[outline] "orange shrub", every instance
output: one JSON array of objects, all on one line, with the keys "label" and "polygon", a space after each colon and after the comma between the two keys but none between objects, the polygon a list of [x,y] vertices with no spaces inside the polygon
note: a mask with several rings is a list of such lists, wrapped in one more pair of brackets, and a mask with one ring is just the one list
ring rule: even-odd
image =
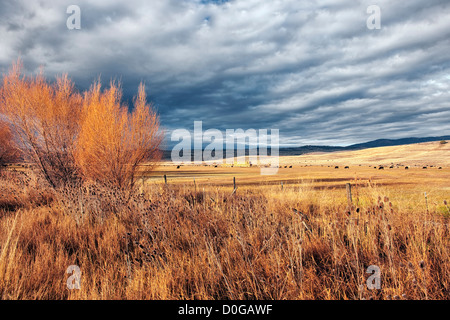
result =
[{"label": "orange shrub", "polygon": [[140,85],[138,95],[135,100],[133,113],[129,113],[127,108],[121,102],[121,86],[112,81],[109,88],[102,92],[100,83],[96,82],[84,96],[82,122],[76,152],[76,160],[84,177],[98,182],[109,183],[121,188],[128,188],[133,186],[135,182],[135,174],[138,166],[144,162],[151,162],[145,169],[152,170],[152,163],[160,159],[159,146],[163,137],[159,130],[159,123],[157,115],[147,103],[144,85]]},{"label": "orange shrub", "polygon": [[73,154],[78,128],[81,106],[81,96],[74,89],[74,85],[65,75],[57,78],[57,82],[52,85],[48,83],[41,73],[34,77],[26,77],[22,75],[22,66],[20,59],[13,67],[8,74],[3,77],[3,83],[1,93],[1,110],[11,123],[14,134],[19,141],[23,153],[26,159],[36,164],[47,181],[54,187],[64,184],[72,180],[77,176]]},{"label": "orange shrub", "polygon": [[[134,176],[139,165],[148,161],[159,160],[159,146],[163,136],[159,132],[159,122],[156,114],[147,103],[144,86],[140,84],[138,96],[135,100],[135,109],[131,114],[121,103],[121,87],[113,82],[110,88],[102,92],[100,83],[96,82],[84,95],[76,92],[73,82],[65,75],[58,77],[55,83],[49,84],[41,73],[34,77],[22,76],[22,65],[20,59],[4,77],[0,94],[0,111],[9,121],[13,132],[19,142],[26,159],[36,164],[42,174],[53,187],[59,187],[83,178],[112,184],[119,187],[132,187],[134,183]],[[145,168],[151,170],[152,164]]]}]

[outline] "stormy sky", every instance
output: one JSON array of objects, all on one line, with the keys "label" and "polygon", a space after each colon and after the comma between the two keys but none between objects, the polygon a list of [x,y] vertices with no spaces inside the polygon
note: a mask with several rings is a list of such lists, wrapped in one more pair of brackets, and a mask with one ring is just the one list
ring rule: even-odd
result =
[{"label": "stormy sky", "polygon": [[[125,100],[130,103],[140,81],[146,82],[148,96],[161,116],[161,123],[168,133],[177,128],[193,129],[194,121],[203,121],[203,129],[279,129],[281,145],[346,145],[382,138],[424,137],[450,134],[450,1],[426,0],[315,1],[283,0],[274,1],[248,0],[214,1],[186,0],[38,1],[0,1],[0,69],[3,74],[20,55],[27,73],[35,73],[43,65],[47,77],[52,80],[57,74],[68,73],[80,90],[86,90],[99,75],[106,86],[111,78],[122,80]],[[68,30],[66,23],[70,15],[66,12],[68,5],[78,5],[81,11],[81,30]],[[378,5],[381,10],[381,29],[368,29],[369,5]]]}]

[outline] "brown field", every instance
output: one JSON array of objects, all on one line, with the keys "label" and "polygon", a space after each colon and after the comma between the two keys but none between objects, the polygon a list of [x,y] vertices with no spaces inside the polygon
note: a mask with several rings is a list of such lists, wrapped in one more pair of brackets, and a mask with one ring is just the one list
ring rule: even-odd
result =
[{"label": "brown field", "polygon": [[450,166],[450,161],[449,157],[450,151],[450,145],[437,142],[428,142],[417,144],[407,145],[366,149],[357,151],[350,151],[327,153],[314,153],[297,157],[284,157],[280,160],[282,164],[317,165],[328,165],[357,166],[361,165],[370,166],[368,165],[377,166],[404,165],[412,167],[435,166]]},{"label": "brown field", "polygon": [[[0,180],[0,299],[450,299],[450,248],[449,225],[450,207],[443,202],[450,199],[449,146],[436,143],[372,149],[362,151],[309,155],[282,158],[278,175],[261,177],[259,168],[225,168],[210,166],[175,166],[163,163],[149,175],[141,178],[138,192],[130,195],[95,185],[67,188],[57,193],[26,169],[2,172]],[[75,264],[81,268],[81,286],[79,290],[68,290],[66,268]],[[366,287],[367,269],[372,264],[381,269],[381,288],[371,290]],[[346,183],[352,184],[352,204],[347,203]],[[236,177],[237,189],[233,194],[233,177]],[[384,165],[384,170],[374,169],[375,165]],[[163,175],[167,175],[168,185],[164,184]]]}]

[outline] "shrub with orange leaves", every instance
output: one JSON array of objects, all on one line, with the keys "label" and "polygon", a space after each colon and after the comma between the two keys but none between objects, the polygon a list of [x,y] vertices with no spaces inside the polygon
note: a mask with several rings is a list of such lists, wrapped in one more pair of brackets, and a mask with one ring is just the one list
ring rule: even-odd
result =
[{"label": "shrub with orange leaves", "polygon": [[12,68],[8,74],[4,75],[1,91],[1,112],[9,121],[26,160],[30,161],[36,164],[47,181],[54,187],[60,186],[76,178],[77,174],[73,154],[81,112],[82,96],[74,90],[74,85],[65,75],[57,78],[55,84],[49,84],[41,73],[33,77],[22,76],[22,64],[20,59]]},{"label": "shrub with orange leaves", "polygon": [[96,82],[84,95],[77,92],[72,81],[65,75],[58,77],[54,83],[48,83],[41,73],[34,77],[22,75],[22,64],[20,59],[4,77],[0,94],[0,112],[11,124],[12,131],[16,139],[20,142],[21,150],[28,161],[35,163],[46,180],[55,188],[79,181],[83,178],[106,183],[125,188],[134,186],[136,169],[144,162],[150,162],[145,170],[152,170],[151,161],[159,160],[159,147],[162,137],[159,131],[158,117],[146,101],[145,89],[142,84],[139,88],[139,93],[135,101],[135,109],[131,114],[121,103],[121,87],[113,82],[110,88],[102,92],[100,83]]},{"label": "shrub with orange leaves", "polygon": [[121,85],[111,81],[110,87],[102,92],[100,83],[96,82],[84,96],[83,107],[83,113],[76,151],[76,157],[77,163],[84,177],[95,181],[113,185],[120,188],[128,188],[134,186],[136,170],[143,162],[147,163],[144,170],[151,170],[155,162],[160,159],[159,146],[162,140],[162,135],[159,131],[159,122],[158,117],[146,100],[145,87],[141,84],[134,102],[134,110],[130,113],[126,107],[121,103]]}]

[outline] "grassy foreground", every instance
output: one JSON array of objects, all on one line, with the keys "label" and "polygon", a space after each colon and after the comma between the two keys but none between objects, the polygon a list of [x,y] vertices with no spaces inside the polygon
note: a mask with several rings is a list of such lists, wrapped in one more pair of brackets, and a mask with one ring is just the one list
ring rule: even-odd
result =
[{"label": "grassy foreground", "polygon": [[[449,192],[440,187],[427,186],[430,196],[425,199],[420,186],[411,185],[388,187],[373,183],[353,186],[353,206],[348,206],[345,189],[330,187],[316,188],[312,183],[303,181],[284,185],[243,185],[232,195],[232,186],[219,186],[212,183],[173,183],[166,186],[159,181],[149,180],[135,195],[125,195],[112,189],[93,185],[68,188],[57,194],[32,175],[19,172],[2,172],[0,179],[0,299],[450,299],[450,241],[448,223],[450,212],[444,201]],[[81,271],[81,286],[79,290],[68,290],[66,269],[71,265],[78,265]],[[369,290],[365,282],[370,275],[366,271],[373,264],[381,269],[381,289]]]}]

